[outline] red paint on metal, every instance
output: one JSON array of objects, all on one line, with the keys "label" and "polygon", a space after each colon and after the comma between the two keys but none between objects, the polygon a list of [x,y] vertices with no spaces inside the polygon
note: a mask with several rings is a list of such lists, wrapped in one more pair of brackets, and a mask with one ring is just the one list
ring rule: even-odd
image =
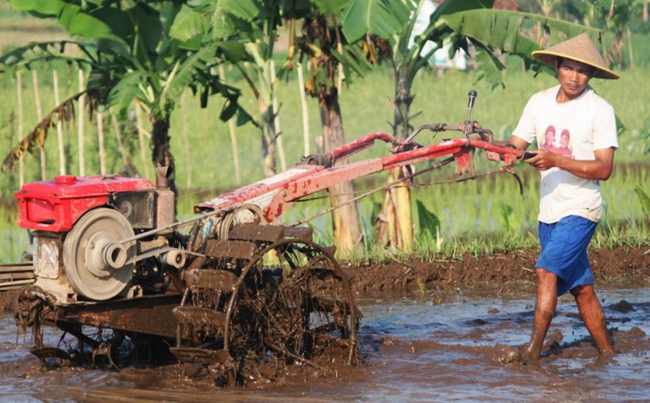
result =
[{"label": "red paint on metal", "polygon": [[379,140],[396,145],[400,145],[404,144],[404,140],[392,136],[383,132],[373,132],[359,138],[350,143],[343,145],[332,150],[329,154],[333,161],[345,157],[362,150],[373,144],[375,140]]},{"label": "red paint on metal", "polygon": [[456,163],[456,168],[455,173],[458,175],[470,174],[472,171],[472,158],[471,149],[466,148],[454,154],[454,158]]},{"label": "red paint on metal", "polygon": [[[264,179],[252,184],[226,193],[206,202],[201,203],[195,206],[195,212],[207,210],[216,210],[229,208],[239,204],[244,203],[270,192],[283,188],[301,178],[311,175],[324,169],[324,166],[312,165],[298,165],[280,174]],[[295,173],[291,173],[292,169],[295,169]]]},{"label": "red paint on metal", "polygon": [[107,204],[109,195],[114,192],[150,190],[155,188],[148,180],[137,178],[92,176],[83,177],[59,176],[53,180],[32,182],[24,185],[16,195],[19,207],[19,216],[18,223],[21,227],[30,229],[54,232],[65,232],[70,230],[78,218],[89,210]]},{"label": "red paint on metal", "polygon": [[[320,191],[338,183],[348,181],[374,173],[396,167],[447,156],[456,156],[461,168],[465,170],[471,167],[471,158],[470,149],[479,148],[505,155],[506,161],[511,161],[521,155],[521,151],[508,147],[498,146],[482,140],[470,140],[466,138],[457,138],[437,144],[392,154],[385,157],[361,161],[327,168],[316,165],[299,165],[295,173],[288,171],[222,195],[210,201],[195,206],[195,211],[225,209],[241,203],[249,202],[256,198],[272,192],[276,192],[264,210],[264,218],[271,223],[284,212],[286,204],[305,196]],[[329,154],[334,159],[347,156],[368,146],[376,140],[380,140],[394,144],[402,144],[400,140],[385,133],[377,132],[362,137],[349,144],[337,148]]]}]

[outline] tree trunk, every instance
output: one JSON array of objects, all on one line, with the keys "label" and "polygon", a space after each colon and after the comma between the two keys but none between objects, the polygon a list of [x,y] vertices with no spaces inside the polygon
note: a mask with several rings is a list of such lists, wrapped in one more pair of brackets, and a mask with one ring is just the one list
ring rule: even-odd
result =
[{"label": "tree trunk", "polygon": [[[239,150],[238,143],[237,139],[236,126],[234,118],[230,118],[227,123],[228,125],[231,143],[231,152],[233,160],[235,175],[235,179],[238,186],[241,182],[241,178],[239,156]],[[219,64],[219,74],[223,82],[226,83],[226,75],[225,70],[223,64]]]},{"label": "tree trunk", "polygon": [[[413,250],[413,225],[411,205],[411,191],[408,180],[403,180],[398,184],[391,186],[387,191],[382,210],[382,215],[378,224],[378,237],[382,244],[395,247],[408,253]],[[407,66],[402,66],[395,71],[395,90],[393,134],[398,137],[407,138],[412,130],[410,123],[410,109],[413,99],[411,94],[412,82]],[[404,179],[404,171],[401,167],[391,170],[389,177],[389,183]]]},{"label": "tree trunk", "polygon": [[261,135],[262,144],[263,166],[264,175],[268,177],[277,174],[276,161],[276,142],[278,138],[275,123],[272,104],[260,96],[259,96],[257,100],[260,113]]},{"label": "tree trunk", "polygon": [[152,149],[152,160],[156,169],[156,185],[162,187],[167,187],[177,195],[177,189],[175,181],[175,165],[172,153],[171,153],[169,132],[170,122],[170,118],[169,114],[164,114],[163,116],[153,117],[153,129],[152,138],[153,142]]},{"label": "tree trunk", "polygon": [[[335,243],[338,250],[343,253],[348,253],[355,249],[362,240],[362,233],[358,218],[356,202],[349,203],[354,196],[354,188],[351,182],[346,182],[334,186],[329,189],[332,206],[350,203],[332,212],[332,219]],[[323,134],[325,152],[329,152],[334,148],[345,143],[341,112],[336,88],[332,87],[328,92],[324,90],[319,96],[319,106],[324,133]]]},{"label": "tree trunk", "polygon": [[272,103],[272,109],[274,117],[273,126],[274,124],[274,130],[277,135],[276,139],[278,151],[278,155],[280,162],[281,171],[286,171],[287,167],[285,154],[284,147],[283,136],[281,135],[281,131],[279,115],[279,108],[277,95],[276,88],[276,78],[275,65],[273,60],[270,60],[269,64],[270,72],[270,84]]}]

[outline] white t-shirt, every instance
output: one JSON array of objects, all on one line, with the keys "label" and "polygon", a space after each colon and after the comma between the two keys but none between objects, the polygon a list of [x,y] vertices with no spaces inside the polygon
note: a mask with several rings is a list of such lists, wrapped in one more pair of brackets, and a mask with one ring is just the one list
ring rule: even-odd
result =
[{"label": "white t-shirt", "polygon": [[[564,103],[557,103],[556,98],[560,85],[537,93],[532,96],[525,107],[519,122],[513,134],[529,143],[537,139],[538,148],[548,150],[578,160],[595,160],[594,149],[618,148],[615,113],[612,106],[594,92],[591,88],[587,88],[579,97]],[[600,219],[602,212],[602,200],[598,180],[583,179],[556,167],[541,172],[539,221],[552,224],[569,215],[577,215],[596,222]]]}]

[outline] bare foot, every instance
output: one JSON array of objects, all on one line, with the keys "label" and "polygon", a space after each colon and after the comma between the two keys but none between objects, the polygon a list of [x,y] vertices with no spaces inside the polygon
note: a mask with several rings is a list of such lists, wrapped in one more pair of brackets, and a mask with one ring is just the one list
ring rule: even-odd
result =
[{"label": "bare foot", "polygon": [[504,364],[536,365],[539,361],[539,356],[531,353],[528,349],[528,346],[521,346],[517,348],[508,348],[498,357],[498,361]]}]

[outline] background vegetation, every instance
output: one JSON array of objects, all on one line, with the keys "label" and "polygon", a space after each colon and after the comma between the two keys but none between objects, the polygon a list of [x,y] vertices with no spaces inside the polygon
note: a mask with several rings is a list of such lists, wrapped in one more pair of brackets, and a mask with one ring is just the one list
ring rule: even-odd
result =
[{"label": "background vegetation", "polygon": [[[509,176],[492,177],[472,182],[415,187],[414,202],[418,239],[416,252],[430,258],[432,254],[456,255],[467,252],[482,253],[534,245],[538,194],[536,173],[521,166],[525,195],[520,195],[516,182]],[[650,194],[649,167],[646,163],[650,148],[650,93],[642,90],[650,77],[650,34],[647,26],[637,17],[627,25],[630,33],[619,67],[622,78],[617,81],[593,80],[593,87],[613,105],[624,126],[619,138],[621,147],[616,156],[618,164],[615,174],[603,187],[607,213],[596,237],[596,245],[647,244],[650,207],[642,194]],[[259,130],[249,125],[236,128],[242,173],[239,184],[234,172],[228,125],[218,119],[220,103],[211,101],[207,109],[200,108],[197,99],[187,92],[171,118],[172,148],[176,158],[177,184],[181,190],[180,215],[190,215],[193,203],[239,185],[250,183],[264,177]],[[469,89],[476,88],[479,94],[475,118],[503,138],[507,137],[515,125],[530,94],[554,84],[552,76],[527,74],[519,62],[511,59],[504,77],[505,88],[492,89],[488,83],[478,80],[475,72],[427,70],[416,78],[413,112],[422,111],[413,123],[461,121],[465,119],[465,97]],[[340,98],[348,141],[371,131],[389,131],[393,111],[392,98],[394,90],[389,68],[381,68],[344,86]],[[282,137],[288,164],[298,162],[303,152],[298,82],[294,76],[288,76],[277,88]],[[66,37],[55,26],[11,11],[4,2],[0,2],[0,50],[34,39]],[[0,176],[2,203],[0,222],[0,240],[6,246],[0,254],[1,262],[18,259],[27,242],[25,233],[15,228],[15,211],[12,194],[19,188],[15,172],[3,172]],[[7,150],[25,134],[16,133],[16,76],[4,74],[0,76],[0,150]],[[52,71],[59,71],[62,99],[74,93],[78,87],[76,68],[63,64],[51,64],[36,66],[43,109],[47,111],[55,105],[52,89]],[[360,214],[366,242],[364,252],[376,257],[396,254],[373,247],[373,223],[377,216],[382,194],[360,203]],[[153,178],[148,149],[144,161],[140,156],[135,119],[132,115],[122,132],[130,157],[139,173]],[[30,130],[37,122],[31,72],[24,71],[22,88],[25,131]],[[86,173],[99,173],[96,122],[90,120],[86,126]],[[110,122],[104,122],[109,172],[119,172],[125,167]],[[316,200],[308,203],[299,203],[283,219],[288,223],[295,222],[324,208],[327,200]],[[317,103],[308,102],[313,150],[321,131]],[[326,244],[332,241],[328,215],[314,221],[317,237]],[[38,155],[26,157],[26,182],[40,178]],[[63,128],[67,154],[76,157],[76,128],[72,126]],[[255,101],[241,84],[241,76],[235,70],[227,72],[229,81],[244,89],[243,103],[250,111]],[[56,147],[46,146],[49,177],[58,173]],[[383,177],[362,180],[357,192],[384,182]],[[558,2],[555,13],[571,19],[572,14],[566,3]],[[380,146],[363,153],[359,158],[387,154],[387,149]],[[422,180],[421,185],[452,175],[444,170]],[[539,2],[520,2],[531,11],[539,11]],[[75,158],[70,158],[69,172],[77,173]],[[612,43],[615,33],[610,31],[606,40]],[[281,53],[275,57],[280,64],[284,59]],[[55,136],[50,136],[46,142],[56,142]]]}]

